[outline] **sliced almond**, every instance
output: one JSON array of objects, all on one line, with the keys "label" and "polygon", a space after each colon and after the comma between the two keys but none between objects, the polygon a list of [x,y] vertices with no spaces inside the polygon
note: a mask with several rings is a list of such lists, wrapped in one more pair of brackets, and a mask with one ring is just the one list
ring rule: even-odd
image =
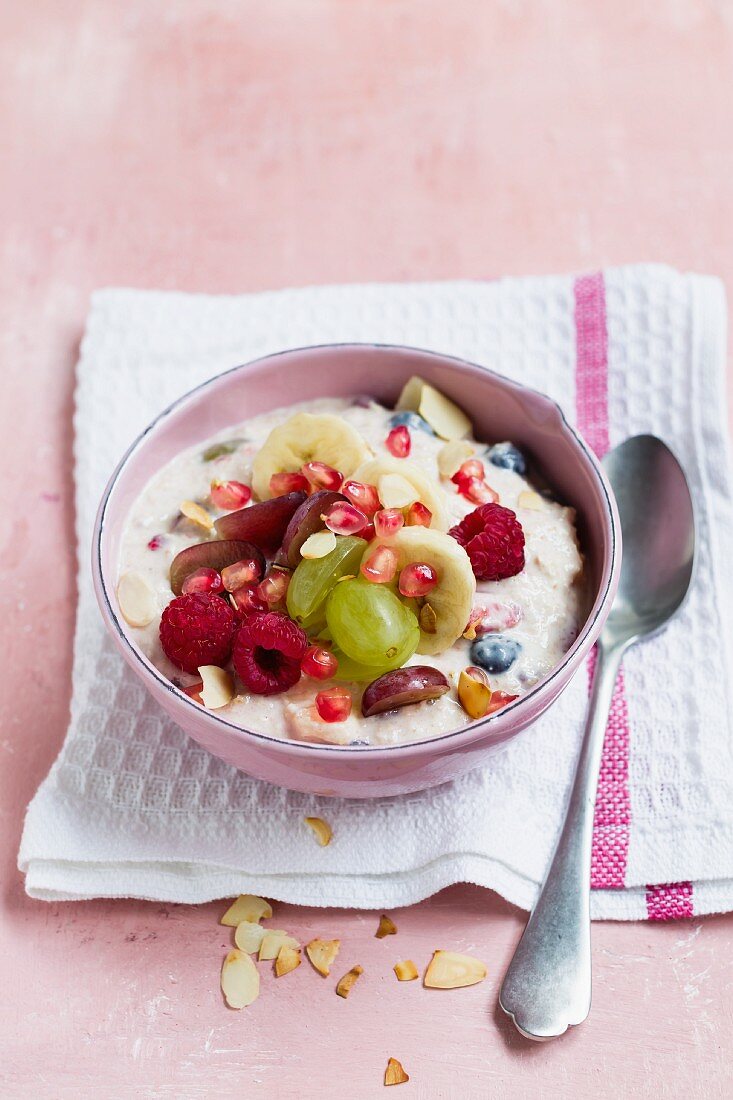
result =
[{"label": "sliced almond", "polygon": [[397,927],[391,919],[383,913],[380,917],[378,928],[375,933],[375,937],[380,939],[393,934],[397,934]]},{"label": "sliced almond", "polygon": [[441,988],[446,989],[467,987],[483,981],[487,975],[487,967],[479,960],[470,956],[442,950],[436,950],[429,964],[424,977],[424,986],[431,988]]},{"label": "sliced almond", "polygon": [[330,843],[333,834],[330,825],[323,819],[316,817],[306,817],[305,821],[311,828],[319,844],[325,847]]},{"label": "sliced almond", "polygon": [[434,635],[437,631],[437,613],[427,601],[420,610],[419,617],[419,621],[420,629],[425,633]]},{"label": "sliced almond", "polygon": [[275,973],[276,977],[283,976],[300,966],[302,960],[300,948],[295,948],[285,943],[281,947],[275,962]]},{"label": "sliced almond", "polygon": [[409,1076],[405,1071],[399,1061],[390,1056],[385,1073],[384,1080],[384,1085],[387,1086],[395,1085],[409,1081]]},{"label": "sliced almond", "polygon": [[378,495],[383,507],[400,509],[408,507],[419,499],[419,491],[410,481],[398,474],[384,474],[378,479]]},{"label": "sliced almond", "polygon": [[221,973],[221,988],[228,1005],[233,1008],[240,1009],[249,1005],[258,997],[260,988],[260,981],[258,972],[249,954],[233,948],[225,958]]},{"label": "sliced almond", "polygon": [[248,921],[242,921],[236,926],[234,939],[237,948],[249,954],[254,954],[259,950],[266,931],[259,923]]},{"label": "sliced almond", "polygon": [[528,510],[543,511],[545,506],[542,497],[537,493],[532,490],[524,490],[519,495],[517,499],[517,506]]},{"label": "sliced almond", "polygon": [[461,439],[449,441],[443,445],[437,455],[437,463],[439,472],[442,477],[449,479],[457,472],[461,465],[475,454],[475,448],[466,440]]},{"label": "sliced almond", "polygon": [[492,693],[486,677],[482,670],[474,666],[470,666],[461,671],[457,690],[459,701],[470,718],[477,719],[485,716],[488,710]]},{"label": "sliced almond", "polygon": [[312,965],[319,973],[325,977],[329,975],[331,965],[337,956],[340,946],[340,939],[326,940],[316,938],[306,945],[306,952]]},{"label": "sliced almond", "polygon": [[288,946],[294,949],[299,949],[300,945],[296,939],[289,935],[286,931],[273,929],[266,932],[261,942],[258,957],[259,961],[270,961],[277,958],[282,947]]},{"label": "sliced almond", "polygon": [[412,960],[399,961],[394,965],[393,970],[399,981],[408,981],[415,980],[419,975],[417,968]]},{"label": "sliced almond", "polygon": [[129,625],[137,627],[144,627],[150,624],[156,616],[157,608],[154,592],[150,585],[140,574],[133,572],[127,572],[121,576],[117,588],[117,599],[120,610],[124,618]]},{"label": "sliced almond", "polygon": [[470,420],[460,408],[442,393],[418,376],[413,376],[407,382],[396,405],[396,409],[408,409],[418,412],[441,438],[449,441],[461,439],[469,434],[472,426]]},{"label": "sliced almond", "polygon": [[356,981],[363,972],[363,968],[359,965],[356,965],[340,979],[336,987],[336,991],[337,995],[343,998],[347,998]]},{"label": "sliced almond", "polygon": [[232,675],[226,670],[214,665],[206,665],[197,668],[202,680],[202,688],[199,692],[203,703],[208,709],[218,709],[230,703],[234,696],[234,681]]},{"label": "sliced almond", "polygon": [[186,500],[180,506],[180,512],[189,520],[205,530],[210,531],[214,529],[214,522],[210,514],[201,505],[194,501]]},{"label": "sliced almond", "polygon": [[336,548],[337,543],[336,536],[332,531],[321,531],[313,534],[308,537],[303,544],[300,551],[301,555],[304,559],[316,559],[324,557]]},{"label": "sliced almond", "polygon": [[236,927],[244,921],[259,923],[261,919],[268,919],[272,917],[272,909],[268,902],[259,897],[251,895],[240,895],[227,910],[220,920],[221,925]]}]

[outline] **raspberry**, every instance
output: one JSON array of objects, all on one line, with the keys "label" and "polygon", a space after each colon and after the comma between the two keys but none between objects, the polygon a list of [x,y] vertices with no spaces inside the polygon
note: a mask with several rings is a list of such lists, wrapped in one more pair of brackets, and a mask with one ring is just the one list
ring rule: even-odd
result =
[{"label": "raspberry", "polygon": [[284,692],[297,683],[301,675],[301,661],[307,646],[307,637],[304,631],[286,615],[278,612],[252,613],[244,621],[234,643],[233,662],[237,673],[248,690],[258,695],[270,695]]},{"label": "raspberry", "polygon": [[180,669],[194,674],[201,665],[224,665],[229,658],[237,625],[237,618],[231,607],[218,596],[202,592],[195,592],[173,599],[162,613],[159,632],[162,647],[167,657]]},{"label": "raspberry", "polygon": [[488,503],[476,508],[448,532],[467,550],[476,579],[490,581],[506,579],[521,572],[525,566],[524,547],[525,543],[524,532],[514,512],[496,503]]}]

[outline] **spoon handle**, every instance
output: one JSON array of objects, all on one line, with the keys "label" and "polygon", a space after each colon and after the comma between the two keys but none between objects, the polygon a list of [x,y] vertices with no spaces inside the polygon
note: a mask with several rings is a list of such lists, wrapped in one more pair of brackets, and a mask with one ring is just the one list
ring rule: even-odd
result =
[{"label": "spoon handle", "polygon": [[596,791],[607,718],[623,650],[619,646],[604,650],[600,645],[587,718],[565,821],[543,886],[504,979],[500,994],[500,1005],[512,1018],[519,1031],[529,1039],[546,1040],[563,1034],[569,1026],[581,1023],[589,1014],[591,999],[590,899],[591,852]]}]

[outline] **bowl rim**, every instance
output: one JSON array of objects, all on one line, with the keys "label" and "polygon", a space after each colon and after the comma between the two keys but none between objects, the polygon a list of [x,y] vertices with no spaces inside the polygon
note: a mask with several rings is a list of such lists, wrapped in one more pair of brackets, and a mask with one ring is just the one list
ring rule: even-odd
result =
[{"label": "bowl rim", "polygon": [[[546,695],[552,683],[571,665],[575,665],[571,678],[597,638],[597,623],[606,611],[617,587],[621,561],[620,523],[613,493],[599,460],[582,436],[568,420],[561,406],[546,394],[469,359],[415,346],[365,341],[344,341],[287,348],[236,365],[218,373],[191,388],[162,409],[130,443],[108,479],[96,514],[92,539],[92,571],[96,597],[105,622],[128,662],[144,678],[149,675],[180,705],[191,708],[191,713],[213,728],[224,727],[237,737],[252,738],[273,750],[305,755],[310,759],[346,753],[350,758],[365,755],[371,760],[424,750],[451,742],[451,749],[473,743],[490,724],[498,732],[512,723],[507,719],[529,702]],[[207,389],[220,383],[230,375],[298,353],[338,350],[368,350],[415,353],[439,361],[460,373],[474,374],[477,370],[520,395],[531,394],[553,409],[563,429],[571,436],[586,459],[599,487],[606,510],[610,535],[610,552],[602,587],[596,594],[589,614],[575,640],[558,664],[526,693],[490,716],[480,718],[446,733],[392,745],[336,745],[290,740],[250,730],[200,706],[163,675],[128,637],[113,604],[102,565],[102,546],[109,503],[120,476],[131,458],[149,436],[183,406],[201,399]]]}]

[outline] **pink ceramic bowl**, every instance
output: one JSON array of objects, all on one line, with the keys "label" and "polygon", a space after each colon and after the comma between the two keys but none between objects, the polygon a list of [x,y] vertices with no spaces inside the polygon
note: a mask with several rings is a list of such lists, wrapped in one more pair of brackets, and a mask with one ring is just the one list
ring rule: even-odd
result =
[{"label": "pink ceramic bowl", "polygon": [[[612,492],[595,458],[552,400],[467,361],[406,347],[350,344],[296,349],[260,359],[213,378],[167,408],[131,446],[109,481],[97,515],[93,544],[94,583],[102,615],[120,653],[175,722],[212,753],[252,775],[289,788],[331,796],[372,797],[407,793],[450,780],[489,760],[498,749],[536,719],[563,691],[599,635],[617,587],[621,550],[618,517]],[[576,507],[590,590],[590,612],[580,634],[560,665],[526,694],[488,719],[476,721],[454,733],[403,745],[375,748],[320,746],[278,739],[237,727],[192,701],[163,677],[141,652],[116,608],[115,590],[121,534],[130,507],[150,477],[179,452],[242,419],[280,406],[323,396],[347,397],[368,393],[387,405],[393,405],[405,380],[418,373],[471,413],[477,439],[511,440],[530,453],[559,496]]]}]

